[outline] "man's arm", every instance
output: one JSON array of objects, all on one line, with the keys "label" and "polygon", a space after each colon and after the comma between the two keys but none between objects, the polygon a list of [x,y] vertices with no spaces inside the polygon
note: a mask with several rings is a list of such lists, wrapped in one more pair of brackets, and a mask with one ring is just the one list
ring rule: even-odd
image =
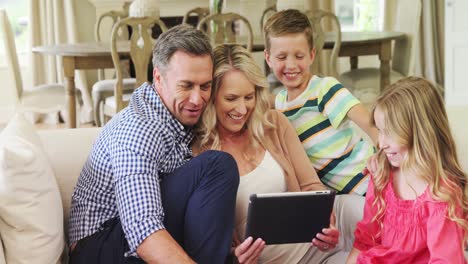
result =
[{"label": "man's arm", "polygon": [[370,138],[375,146],[377,146],[378,136],[378,131],[375,126],[371,123],[372,117],[368,110],[360,103],[354,106],[349,110],[347,114],[348,118],[358,125]]},{"label": "man's arm", "polygon": [[166,230],[163,229],[153,233],[144,240],[137,248],[137,253],[139,257],[143,259],[147,263],[182,263],[180,264],[188,263],[195,263],[185,252]]}]

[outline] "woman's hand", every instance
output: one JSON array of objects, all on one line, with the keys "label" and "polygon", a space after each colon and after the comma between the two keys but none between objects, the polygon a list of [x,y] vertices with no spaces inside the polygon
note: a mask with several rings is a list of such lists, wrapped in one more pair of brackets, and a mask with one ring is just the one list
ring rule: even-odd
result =
[{"label": "woman's hand", "polygon": [[258,262],[258,259],[262,252],[265,247],[265,243],[261,238],[257,238],[254,242],[252,237],[248,237],[246,240],[236,247],[234,253],[237,258],[239,263],[253,264]]},{"label": "woman's hand", "polygon": [[322,233],[318,233],[314,239],[312,240],[312,244],[322,251],[327,251],[332,249],[335,248],[339,241],[339,232],[335,225],[336,220],[334,211],[332,213],[330,219],[330,227],[328,228],[323,228]]}]

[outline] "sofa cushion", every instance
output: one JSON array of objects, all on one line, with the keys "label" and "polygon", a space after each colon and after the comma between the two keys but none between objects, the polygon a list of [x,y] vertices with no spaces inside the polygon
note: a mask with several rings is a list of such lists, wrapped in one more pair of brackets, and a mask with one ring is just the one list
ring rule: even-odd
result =
[{"label": "sofa cushion", "polygon": [[31,124],[20,115],[15,115],[0,135],[0,233],[3,243],[6,263],[59,263],[64,244],[64,237],[62,215],[62,206],[57,184],[51,167],[42,148],[39,138]]},{"label": "sofa cushion", "polygon": [[65,232],[67,235],[68,225],[68,220],[72,193],[82,168],[91,150],[93,144],[97,136],[102,128],[80,128],[78,129],[68,129],[46,130],[42,130],[38,132],[42,142],[45,147],[46,156],[52,166],[59,188],[62,200]]}]

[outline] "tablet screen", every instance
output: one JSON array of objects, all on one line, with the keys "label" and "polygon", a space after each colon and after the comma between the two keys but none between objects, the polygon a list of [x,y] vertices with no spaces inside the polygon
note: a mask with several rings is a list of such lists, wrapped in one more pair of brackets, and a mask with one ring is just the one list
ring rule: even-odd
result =
[{"label": "tablet screen", "polygon": [[325,190],[323,191],[299,192],[271,193],[265,194],[252,194],[250,197],[247,220],[246,231],[246,237],[261,238],[268,244],[300,243],[311,242],[314,237],[324,228],[329,227],[330,221],[330,217],[333,207],[335,192],[331,190]]}]

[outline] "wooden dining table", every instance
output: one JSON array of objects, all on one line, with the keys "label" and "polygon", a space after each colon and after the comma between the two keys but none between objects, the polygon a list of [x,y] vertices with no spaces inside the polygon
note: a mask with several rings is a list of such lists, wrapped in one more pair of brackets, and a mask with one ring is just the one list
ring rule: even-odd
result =
[{"label": "wooden dining table", "polygon": [[[63,70],[66,83],[66,89],[68,112],[68,121],[67,126],[70,128],[76,128],[76,109],[75,86],[75,70],[99,69],[110,68],[114,67],[112,61],[110,43],[101,43],[91,42],[89,43],[81,43],[50,45],[33,47],[33,52],[43,54],[61,56],[63,61]],[[358,62],[358,56],[369,55],[378,55],[380,62],[380,69],[381,75],[380,86],[384,87],[390,83],[390,72],[391,46],[392,40],[404,37],[404,33],[383,31],[385,32],[342,32],[342,42],[339,57],[350,57],[351,69],[357,68]],[[130,48],[128,40],[117,43],[117,49],[122,56],[128,56]],[[253,52],[264,51],[264,43],[262,35],[254,38]],[[333,48],[333,35],[327,33],[324,49],[329,49]]]},{"label": "wooden dining table", "polygon": [[[341,47],[338,56],[341,57],[350,57],[350,65],[351,69],[358,69],[358,57],[368,55],[376,55],[379,57],[380,65],[380,91],[390,83],[390,63],[392,56],[392,41],[398,39],[405,37],[405,33],[390,31],[371,31],[367,32],[342,32],[341,41]],[[324,49],[333,49],[335,36],[332,32],[327,32],[325,38]],[[262,36],[256,36],[254,39],[254,43],[252,51],[264,51],[264,42]]]},{"label": "wooden dining table", "polygon": [[[114,68],[114,67],[111,55],[111,47],[110,43],[98,42],[92,42],[88,43],[61,44],[32,47],[32,51],[36,53],[61,56],[65,80],[66,94],[66,100],[68,111],[68,118],[67,127],[72,128],[76,128],[76,113],[75,82],[75,70],[103,69],[108,68]],[[126,41],[122,41],[117,44],[117,48],[122,55],[129,55],[130,49],[130,42]]]}]

